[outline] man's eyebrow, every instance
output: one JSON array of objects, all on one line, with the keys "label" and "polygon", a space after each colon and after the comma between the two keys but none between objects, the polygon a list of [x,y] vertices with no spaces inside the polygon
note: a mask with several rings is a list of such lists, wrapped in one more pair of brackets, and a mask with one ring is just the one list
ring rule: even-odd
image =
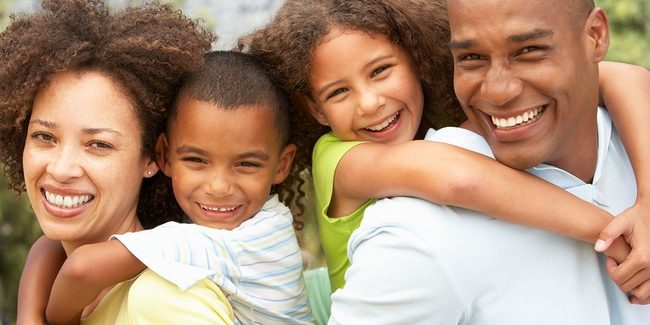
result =
[{"label": "man's eyebrow", "polygon": [[[554,32],[550,30],[544,29],[535,29],[534,31],[513,35],[507,37],[507,42],[518,43],[525,42],[531,40],[554,36]],[[449,44],[450,49],[468,49],[473,47],[476,43],[476,41],[472,39],[468,39],[466,40],[451,40]]]},{"label": "man's eyebrow", "polygon": [[544,29],[536,29],[532,31],[525,33],[513,35],[508,37],[508,41],[510,42],[514,42],[518,43],[541,38],[549,37],[554,35],[554,32],[550,30]]}]

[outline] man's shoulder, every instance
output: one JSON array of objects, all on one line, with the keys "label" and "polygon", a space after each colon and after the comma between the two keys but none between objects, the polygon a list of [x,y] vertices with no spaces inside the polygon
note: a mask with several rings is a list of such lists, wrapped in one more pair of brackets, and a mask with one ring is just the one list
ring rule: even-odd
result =
[{"label": "man's shoulder", "polygon": [[425,140],[439,142],[453,145],[485,155],[494,158],[491,148],[485,139],[480,135],[472,131],[463,128],[455,127],[446,127],[438,130],[430,129],[425,136]]}]

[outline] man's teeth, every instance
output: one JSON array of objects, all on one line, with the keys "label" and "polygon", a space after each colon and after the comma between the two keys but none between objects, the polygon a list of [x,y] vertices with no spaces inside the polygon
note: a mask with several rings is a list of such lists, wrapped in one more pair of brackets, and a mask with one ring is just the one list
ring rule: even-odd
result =
[{"label": "man's teeth", "polygon": [[397,113],[381,123],[377,125],[366,128],[367,130],[376,132],[379,131],[380,131],[386,128],[390,125],[396,120],[399,115],[399,113]]},{"label": "man's teeth", "polygon": [[69,196],[64,196],[55,194],[45,191],[45,197],[48,202],[58,207],[63,208],[73,208],[81,205],[87,203],[91,199],[91,195]]},{"label": "man's teeth", "polygon": [[235,211],[236,207],[220,208],[222,207],[211,207],[203,205],[200,205],[202,209],[210,211],[223,212]]},{"label": "man's teeth", "polygon": [[542,110],[539,106],[538,108],[533,109],[522,114],[517,116],[506,118],[499,118],[492,116],[492,121],[494,125],[498,128],[504,128],[513,127],[518,125],[535,119]]}]

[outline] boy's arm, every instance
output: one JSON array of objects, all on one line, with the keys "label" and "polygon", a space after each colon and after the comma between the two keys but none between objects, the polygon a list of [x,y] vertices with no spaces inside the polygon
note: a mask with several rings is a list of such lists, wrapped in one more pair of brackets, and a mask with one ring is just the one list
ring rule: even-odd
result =
[{"label": "boy's arm", "polygon": [[620,134],[634,168],[637,185],[637,196],[635,205],[625,211],[621,214],[603,230],[595,249],[602,250],[612,239],[622,235],[633,248],[632,252],[626,261],[619,266],[609,268],[611,277],[624,291],[634,293],[630,300],[636,303],[650,303],[650,281],[646,281],[650,275],[650,197],[650,130],[648,123],[650,116],[650,72],[642,67],[622,63],[610,62],[601,62],[600,67],[600,89],[601,101],[608,109]]},{"label": "boy's arm", "polygon": [[61,268],[53,286],[46,312],[48,324],[78,324],[82,313],[83,309],[94,301],[103,289],[132,278],[147,268],[136,257],[132,255],[120,241],[116,240],[81,246],[72,253]]},{"label": "boy's arm", "polygon": [[45,324],[45,311],[51,288],[57,273],[66,258],[65,252],[59,241],[52,240],[42,236],[35,241],[29,251],[21,277],[19,287],[17,303],[17,315],[16,324]]}]

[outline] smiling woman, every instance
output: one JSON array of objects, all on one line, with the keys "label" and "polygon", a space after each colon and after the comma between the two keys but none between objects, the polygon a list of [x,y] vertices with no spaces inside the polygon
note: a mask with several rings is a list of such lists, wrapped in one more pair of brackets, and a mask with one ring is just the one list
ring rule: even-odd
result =
[{"label": "smiling woman", "polygon": [[[105,241],[111,234],[135,231],[180,218],[179,209],[174,205],[168,180],[157,174],[158,168],[154,161],[154,143],[162,130],[168,104],[179,81],[202,63],[202,54],[210,48],[213,36],[194,21],[165,5],[153,4],[132,7],[113,13],[100,0],[44,0],[43,9],[16,19],[0,36],[0,136],[0,161],[13,189],[27,192],[31,206],[44,234],[55,241],[41,240],[33,247],[25,267],[18,304],[19,323],[41,323],[52,277],[58,269],[62,252],[69,254],[81,245]],[[139,279],[135,278],[104,292],[85,311],[86,323],[119,323],[131,317],[121,299]]]}]

